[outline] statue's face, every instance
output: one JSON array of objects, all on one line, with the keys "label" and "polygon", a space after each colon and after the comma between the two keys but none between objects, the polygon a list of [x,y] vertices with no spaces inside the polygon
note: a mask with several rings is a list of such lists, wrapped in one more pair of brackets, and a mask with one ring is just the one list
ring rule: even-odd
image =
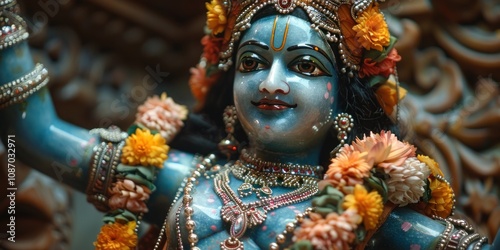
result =
[{"label": "statue's face", "polygon": [[337,102],[338,78],[334,55],[325,38],[311,28],[309,22],[293,16],[280,15],[266,17],[254,22],[241,39],[236,56],[236,71],[234,85],[234,98],[240,122],[247,133],[251,144],[256,147],[275,152],[300,153],[314,148],[316,149],[321,145],[332,124],[332,118]]}]

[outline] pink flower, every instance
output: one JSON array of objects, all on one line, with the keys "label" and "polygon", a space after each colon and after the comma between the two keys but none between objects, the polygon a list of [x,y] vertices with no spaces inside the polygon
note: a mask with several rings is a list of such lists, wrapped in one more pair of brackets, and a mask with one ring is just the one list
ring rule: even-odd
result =
[{"label": "pink flower", "polygon": [[369,137],[364,136],[363,141],[358,138],[352,144],[352,150],[355,150],[367,153],[365,157],[366,161],[371,165],[375,165],[381,167],[386,167],[390,165],[401,165],[409,157],[415,157],[416,148],[408,143],[399,141],[396,136],[389,131],[382,131],[378,134],[370,133]]},{"label": "pink flower", "polygon": [[108,204],[111,210],[122,209],[126,209],[132,212],[137,213],[145,213],[149,211],[145,203],[151,193],[151,190],[145,186],[137,185],[132,181],[127,179],[123,180],[118,180],[113,186],[110,190],[110,198]]},{"label": "pink flower", "polygon": [[159,132],[164,139],[169,143],[180,130],[184,124],[183,122],[187,117],[188,112],[186,107],[175,103],[172,98],[168,97],[168,99],[164,92],[161,97],[155,96],[148,98],[144,104],[139,107],[135,122],[146,127],[151,130],[155,130]]},{"label": "pink flower", "polygon": [[315,249],[350,249],[350,244],[354,241],[355,237],[354,231],[357,227],[357,224],[361,222],[361,218],[354,209],[348,209],[340,215],[336,213],[330,213],[323,219],[320,214],[310,213],[310,219],[305,219],[301,225],[301,227],[296,230],[293,240],[295,241],[302,240],[307,240],[311,242]]}]

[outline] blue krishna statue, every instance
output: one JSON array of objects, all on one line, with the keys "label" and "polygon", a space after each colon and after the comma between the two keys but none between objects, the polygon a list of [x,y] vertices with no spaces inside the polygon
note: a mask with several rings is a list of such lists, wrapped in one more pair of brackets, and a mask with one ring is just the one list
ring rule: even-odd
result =
[{"label": "blue krishna statue", "polygon": [[[101,250],[145,248],[147,242],[138,240],[137,231],[142,219],[159,226],[149,246],[154,249],[451,249],[491,249],[495,247],[463,220],[452,218],[455,199],[452,188],[436,162],[424,155],[418,155],[414,146],[398,139],[398,102],[406,93],[398,84],[396,64],[401,58],[394,47],[396,40],[390,34],[377,0],[213,0],[207,4],[207,34],[202,40],[204,51],[199,64],[193,69],[189,84],[199,105],[192,114],[165,95],[152,97],[139,107],[136,121],[125,133],[114,127],[86,130],[64,122],[56,116],[46,84],[49,79],[45,66],[33,62],[26,40],[28,36],[25,23],[12,6],[16,1],[2,1],[2,33],[0,47],[0,110],[2,139],[15,134],[16,153],[22,161],[48,175],[61,178],[70,186],[87,194],[89,201],[106,214],[103,225],[94,245]],[[201,134],[199,128],[208,124],[215,128],[208,134]]]}]

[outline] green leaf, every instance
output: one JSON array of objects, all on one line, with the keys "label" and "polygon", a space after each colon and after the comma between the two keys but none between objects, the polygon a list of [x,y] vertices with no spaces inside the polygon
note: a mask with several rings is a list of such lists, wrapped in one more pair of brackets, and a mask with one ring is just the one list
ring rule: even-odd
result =
[{"label": "green leaf", "polygon": [[339,213],[343,209],[339,206],[342,199],[343,201],[344,195],[339,190],[335,188],[330,184],[320,191],[320,192],[314,199],[313,197],[312,204],[315,208],[315,212],[322,215],[324,218],[328,214],[334,212]]},{"label": "green leaf", "polygon": [[132,125],[127,129],[127,133],[130,135],[134,134],[136,132],[137,128],[143,128],[138,124],[134,124]]},{"label": "green leaf", "polygon": [[432,197],[432,190],[430,188],[430,183],[428,179],[425,179],[425,184],[423,196],[422,198],[423,202],[428,203],[429,201]]},{"label": "green leaf", "polygon": [[377,191],[381,196],[384,204],[387,202],[388,196],[388,188],[384,181],[381,179],[372,174],[370,177],[363,179],[365,180],[367,185],[372,189]]},{"label": "green leaf", "polygon": [[309,241],[305,240],[301,240],[296,242],[295,242],[290,249],[293,250],[312,250],[314,249],[312,243]]},{"label": "green leaf", "polygon": [[137,216],[133,213],[125,209],[117,209],[110,212],[109,212],[104,216],[103,221],[105,223],[113,223],[117,221],[128,222],[137,220]]},{"label": "green leaf", "polygon": [[364,58],[371,58],[372,60],[376,62],[380,62],[384,60],[393,48],[395,43],[396,43],[397,39],[396,37],[391,36],[389,45],[385,47],[382,51],[379,51],[375,49],[370,50],[365,52]]}]

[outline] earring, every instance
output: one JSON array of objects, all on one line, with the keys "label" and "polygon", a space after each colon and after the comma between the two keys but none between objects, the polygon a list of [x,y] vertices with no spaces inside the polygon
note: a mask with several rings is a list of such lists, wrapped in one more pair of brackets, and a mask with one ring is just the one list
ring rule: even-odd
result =
[{"label": "earring", "polygon": [[223,119],[225,126],[225,130],[227,135],[218,145],[219,149],[222,153],[227,155],[229,158],[238,151],[239,142],[234,138],[234,126],[237,120],[237,112],[235,106],[230,105],[225,108],[223,115]]},{"label": "earring", "polygon": [[347,140],[348,135],[354,125],[353,119],[352,116],[346,113],[339,113],[336,117],[334,122],[334,126],[337,131],[337,137],[340,142],[341,145],[345,144],[345,140]]},{"label": "earring", "polygon": [[353,126],[354,128],[354,122],[352,116],[346,113],[338,113],[334,120],[334,127],[337,132],[336,136],[339,141],[339,144],[330,152],[330,156],[333,158],[342,146],[345,144],[348,137],[349,131],[350,133]]}]

